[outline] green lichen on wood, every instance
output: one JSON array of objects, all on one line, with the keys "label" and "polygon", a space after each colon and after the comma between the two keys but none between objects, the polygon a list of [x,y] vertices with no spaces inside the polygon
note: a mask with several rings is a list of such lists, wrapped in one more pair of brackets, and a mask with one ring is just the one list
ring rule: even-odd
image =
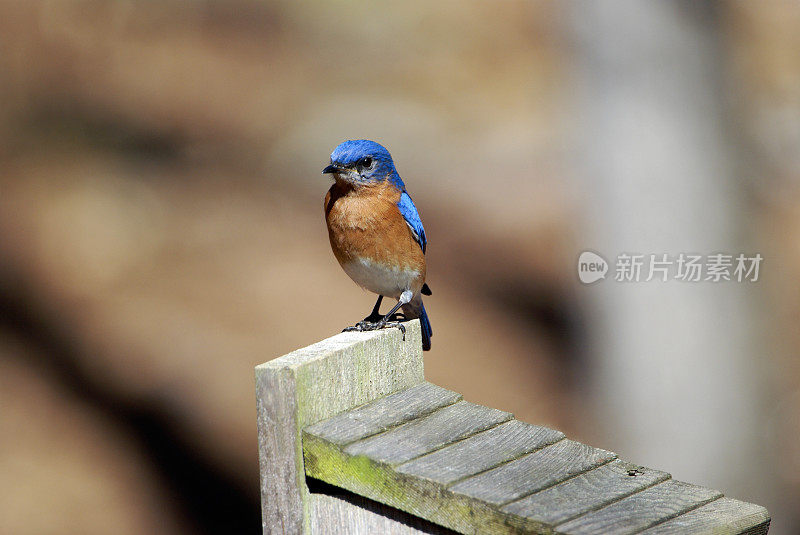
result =
[{"label": "green lichen on wood", "polygon": [[497,508],[466,496],[451,492],[445,485],[419,477],[410,476],[397,472],[393,466],[373,460],[363,455],[350,455],[334,444],[308,433],[304,433],[303,442],[305,469],[307,475],[399,509],[463,533],[552,533],[548,526],[520,517],[502,512]]}]

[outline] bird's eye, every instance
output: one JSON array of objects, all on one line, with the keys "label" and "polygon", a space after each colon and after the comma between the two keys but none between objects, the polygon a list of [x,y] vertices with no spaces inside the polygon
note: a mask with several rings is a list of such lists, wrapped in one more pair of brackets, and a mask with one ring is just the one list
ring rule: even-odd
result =
[{"label": "bird's eye", "polygon": [[370,157],[365,157],[360,160],[359,164],[362,168],[367,169],[371,167],[374,160]]}]

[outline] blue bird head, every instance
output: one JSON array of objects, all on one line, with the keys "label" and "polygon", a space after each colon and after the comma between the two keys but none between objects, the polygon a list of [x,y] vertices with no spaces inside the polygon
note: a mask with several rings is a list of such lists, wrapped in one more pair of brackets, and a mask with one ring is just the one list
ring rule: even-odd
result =
[{"label": "blue bird head", "polygon": [[388,180],[400,189],[404,190],[404,185],[396,170],[391,156],[387,149],[374,141],[366,140],[349,140],[338,145],[332,152],[329,165],[322,170],[323,174],[333,174],[336,180],[347,182],[355,187]]}]

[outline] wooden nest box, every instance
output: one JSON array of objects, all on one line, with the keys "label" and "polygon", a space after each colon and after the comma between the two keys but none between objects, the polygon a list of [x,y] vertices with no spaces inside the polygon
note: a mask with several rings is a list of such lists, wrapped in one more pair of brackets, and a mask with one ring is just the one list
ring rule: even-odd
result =
[{"label": "wooden nest box", "polygon": [[764,507],[724,497],[721,492],[672,479],[668,473],[618,459],[615,453],[570,440],[559,431],[514,420],[513,414],[464,401],[460,395],[425,381],[418,320],[408,323],[405,342],[397,329],[338,335],[256,367],[256,377],[263,533],[272,534],[560,533],[565,534],[765,534],[771,518]]}]

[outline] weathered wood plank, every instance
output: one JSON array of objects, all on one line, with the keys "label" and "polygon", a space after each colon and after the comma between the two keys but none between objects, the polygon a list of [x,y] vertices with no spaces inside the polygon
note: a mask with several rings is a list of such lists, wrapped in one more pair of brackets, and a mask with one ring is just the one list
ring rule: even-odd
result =
[{"label": "weathered wood plank", "polygon": [[461,395],[432,384],[425,382],[407,389],[374,401],[309,427],[308,432],[342,446],[384,431],[389,428],[420,417],[461,400]]},{"label": "weathered wood plank", "polygon": [[311,494],[311,532],[315,535],[432,535],[453,535],[457,532],[433,524],[417,517],[364,498],[358,501],[346,500],[334,495]]},{"label": "weathered wood plank", "polygon": [[448,485],[458,480],[491,468],[565,438],[562,432],[539,426],[524,423],[517,420],[512,420],[446,447],[407,462],[397,467],[397,472],[426,478],[444,485]]},{"label": "weathered wood plank", "polygon": [[[562,438],[559,432],[514,421],[503,421],[511,415],[461,401],[359,441],[346,444],[336,443],[322,436],[332,428],[325,425],[308,426],[302,435],[306,475],[461,533],[560,533],[564,534],[635,533],[653,526],[668,528],[685,514],[684,523],[672,530],[679,533],[684,525],[703,524],[705,509],[696,509],[722,496],[719,492],[668,479],[670,474],[617,460],[614,453]],[[763,508],[755,507],[751,523],[761,526]],[[335,420],[347,422],[341,415]]]},{"label": "weathered wood plank", "polygon": [[564,439],[551,445],[493,469],[462,481],[451,487],[452,491],[499,506],[563,481],[567,478],[604,464],[616,458],[615,453],[582,444],[568,439]]},{"label": "weathered wood plank", "polygon": [[303,464],[301,434],[302,428],[349,409],[420,383],[424,380],[419,321],[407,322],[405,342],[397,329],[360,333],[343,333],[255,367],[261,487],[262,526],[263,533],[309,533],[311,529],[307,489]]},{"label": "weathered wood plank", "polygon": [[300,533],[303,529],[304,520],[303,505],[303,487],[305,479],[302,475],[302,466],[298,465],[296,457],[296,431],[297,427],[296,386],[293,375],[287,370],[273,370],[263,371],[256,367],[256,380],[262,523],[262,533]]},{"label": "weathered wood plank", "polygon": [[445,445],[489,428],[512,418],[510,413],[477,405],[464,401],[460,401],[416,420],[406,423],[380,434],[345,446],[344,451],[350,455],[364,455],[378,461],[389,464],[399,464],[439,448]]},{"label": "weathered wood plank", "polygon": [[686,534],[703,535],[766,535],[770,522],[770,515],[764,507],[758,505],[724,497],[641,532],[648,535],[682,535]]},{"label": "weathered wood plank", "polygon": [[[535,533],[544,528],[541,524],[532,522],[503,512],[479,500],[450,492],[446,486],[428,479],[398,472],[396,466],[369,456],[365,453],[352,455],[338,445],[306,432],[303,437],[303,445],[307,475],[399,509],[462,533],[491,533],[526,532]],[[376,447],[367,453],[382,458],[385,451]],[[388,450],[393,449],[390,443],[384,445]],[[422,433],[429,431],[429,426],[424,426]],[[425,442],[424,433],[417,438]],[[377,436],[389,434],[392,430]]]},{"label": "weathered wood plank", "polygon": [[669,478],[668,473],[643,467],[620,460],[616,460],[553,486],[506,505],[502,509],[507,512],[538,520],[544,523],[555,525],[566,521],[619,500],[625,497]]},{"label": "weathered wood plank", "polygon": [[622,535],[637,532],[677,516],[721,497],[721,492],[674,480],[668,480],[650,487],[603,508],[586,514],[558,526],[555,532],[564,534],[575,535],[604,534],[613,533]]}]

